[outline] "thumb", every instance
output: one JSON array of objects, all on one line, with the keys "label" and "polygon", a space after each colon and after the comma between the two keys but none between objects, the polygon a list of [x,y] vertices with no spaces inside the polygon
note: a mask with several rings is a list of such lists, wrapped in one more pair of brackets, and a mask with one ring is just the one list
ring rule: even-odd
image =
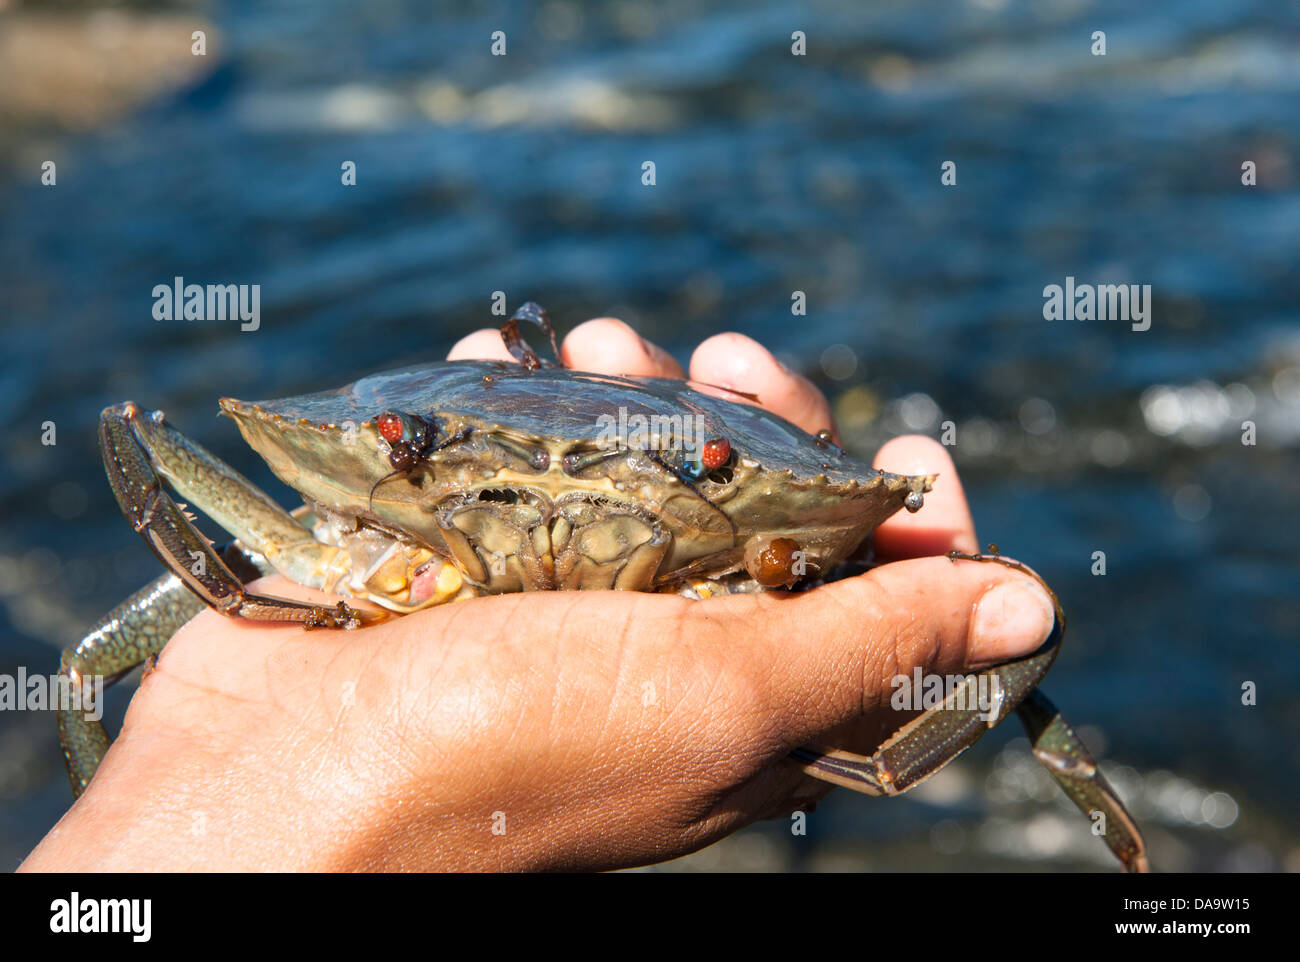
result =
[{"label": "thumb", "polygon": [[787,720],[782,740],[805,741],[888,705],[894,677],[915,671],[950,673],[1012,660],[1035,651],[1048,639],[1055,621],[1055,609],[1045,589],[1029,576],[1000,565],[931,557],[888,564],[859,577],[827,585],[800,596],[770,599],[756,629],[761,661],[770,668],[768,716]]}]

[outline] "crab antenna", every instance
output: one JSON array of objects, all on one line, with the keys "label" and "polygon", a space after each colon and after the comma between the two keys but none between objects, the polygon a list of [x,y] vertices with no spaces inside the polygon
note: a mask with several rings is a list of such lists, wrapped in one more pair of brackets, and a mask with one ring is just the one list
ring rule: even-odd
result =
[{"label": "crab antenna", "polygon": [[467,440],[473,432],[472,426],[462,427],[453,434],[424,453],[423,457],[427,458],[428,454],[435,453],[444,449],[454,444]]},{"label": "crab antenna", "polygon": [[399,469],[393,471],[376,481],[370,490],[368,501],[368,510],[373,511],[373,495],[379,486],[389,480],[399,475],[410,474],[409,468],[405,470]]}]

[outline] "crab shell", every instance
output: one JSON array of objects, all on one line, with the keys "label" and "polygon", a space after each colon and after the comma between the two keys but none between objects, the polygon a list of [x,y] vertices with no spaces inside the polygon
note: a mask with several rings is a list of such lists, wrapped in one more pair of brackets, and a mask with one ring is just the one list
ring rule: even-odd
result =
[{"label": "crab shell", "polygon": [[[905,506],[915,511],[934,476],[907,477],[878,471],[759,407],[702,393],[680,380],[614,377],[554,368],[533,370],[495,362],[449,362],[375,375],[333,391],[255,403],[223,399],[220,405],[279,478],[301,494],[318,523],[315,536],[351,552],[352,588],[391,608],[405,611],[431,602],[428,590],[416,586],[432,560],[452,563],[475,594],[544,589],[686,590],[693,583],[728,583],[730,590],[794,583],[802,575],[816,576],[851,555],[878,524]],[[412,470],[396,471],[376,422],[388,412],[431,427],[430,444]],[[730,461],[693,482],[683,469],[713,438],[729,441]],[[391,556],[394,543],[403,547],[406,568],[391,566],[376,579],[377,558]],[[789,554],[794,542],[794,561],[775,577],[763,566]]]}]

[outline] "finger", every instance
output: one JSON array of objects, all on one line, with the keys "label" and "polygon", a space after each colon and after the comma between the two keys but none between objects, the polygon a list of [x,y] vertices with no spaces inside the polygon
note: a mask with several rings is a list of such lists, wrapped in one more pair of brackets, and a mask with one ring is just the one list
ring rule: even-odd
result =
[{"label": "finger", "polygon": [[506,347],[500,331],[496,329],[479,329],[459,340],[447,355],[448,361],[475,360],[485,360],[514,362],[515,360]]},{"label": "finger", "polygon": [[[765,348],[753,339],[737,333],[725,333],[708,338],[697,347],[691,359],[690,376],[692,381],[756,395],[761,406],[783,417],[811,434],[830,428],[838,442],[838,435],[827,399],[811,382],[786,368]],[[730,400],[742,400],[727,392],[709,391],[717,396]]]},{"label": "finger", "polygon": [[946,448],[932,439],[917,434],[896,438],[884,445],[877,454],[873,464],[878,469],[905,475],[938,474],[932,490],[925,494],[923,507],[917,513],[899,512],[882,523],[874,532],[874,546],[878,556],[887,560],[945,554],[952,549],[972,554],[978,550],[975,528],[966,497],[954,464]]},{"label": "finger", "polygon": [[1055,609],[1045,590],[1031,577],[1000,565],[926,557],[882,566],[863,576],[827,585],[796,597],[759,596],[754,615],[736,628],[735,637],[755,637],[754,646],[742,646],[736,657],[738,671],[760,663],[767,674],[767,715],[788,720],[786,738],[806,739],[862,717],[864,712],[888,705],[896,675],[911,675],[915,669],[943,674],[1007,661],[1030,653],[1043,645],[1055,624]]},{"label": "finger", "polygon": [[638,377],[684,378],[685,374],[680,364],[664,350],[641,337],[627,324],[615,318],[597,318],[581,324],[567,335],[561,347],[561,356],[566,367],[581,371]]}]

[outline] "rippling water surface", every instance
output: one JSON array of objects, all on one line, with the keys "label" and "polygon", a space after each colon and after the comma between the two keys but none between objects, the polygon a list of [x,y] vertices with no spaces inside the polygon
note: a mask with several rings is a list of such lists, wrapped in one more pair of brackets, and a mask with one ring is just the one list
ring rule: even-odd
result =
[{"label": "rippling water surface", "polygon": [[[1300,7],[1272,2],[978,2],[879,3],[447,4],[271,3],[206,7],[215,49],[200,75],[93,129],[70,132],[39,116],[15,123],[0,150],[0,289],[4,296],[0,496],[0,672],[54,670],[58,649],[155,571],[155,562],[122,520],[99,466],[94,426],[101,407],[128,398],[165,409],[174,422],[287,502],[289,497],[215,413],[217,396],[268,397],[331,387],[378,369],[437,358],[462,334],[488,324],[491,292],[544,302],[563,329],[595,315],[619,315],[684,359],[703,336],[731,328],[761,339],[833,397],[849,446],[864,454],[896,432],[940,433],[950,420],[981,537],[1034,564],[1058,589],[1070,615],[1070,639],[1046,686],[1098,746],[1147,831],[1160,868],[1238,870],[1299,867],[1300,575],[1295,552],[1300,431],[1300,169]],[[784,824],[758,826],[674,868],[1106,868],[1106,854],[1006,725],[908,801],[870,802],[839,792],[810,818],[808,839],[793,838]],[[49,715],[0,713],[0,856],[14,865],[69,803]],[[235,322],[155,322],[151,289],[178,274],[195,283],[260,283],[262,327],[242,334]],[[1152,285],[1152,326],[1142,333],[1119,321],[1044,321],[1042,289],[1066,281]],[[57,188],[38,186],[42,160],[58,161]],[[791,292],[806,292],[808,316],[791,323]],[[487,55],[494,29],[508,34],[508,56]],[[357,163],[357,186],[340,186],[340,163]],[[790,55],[793,30],[807,32],[807,57]],[[940,185],[940,164],[957,163],[957,186]],[[1096,29],[1107,31],[1107,56],[1088,52]],[[1242,162],[1255,162],[1258,186],[1241,185]],[[57,445],[40,444],[44,421],[57,424]],[[1258,685],[1257,705],[1242,706],[1243,683]],[[640,182],[645,160],[656,163],[656,186]],[[1106,576],[1091,574],[1095,551],[1106,553]],[[1256,425],[1256,444],[1242,444],[1243,421]]]}]

